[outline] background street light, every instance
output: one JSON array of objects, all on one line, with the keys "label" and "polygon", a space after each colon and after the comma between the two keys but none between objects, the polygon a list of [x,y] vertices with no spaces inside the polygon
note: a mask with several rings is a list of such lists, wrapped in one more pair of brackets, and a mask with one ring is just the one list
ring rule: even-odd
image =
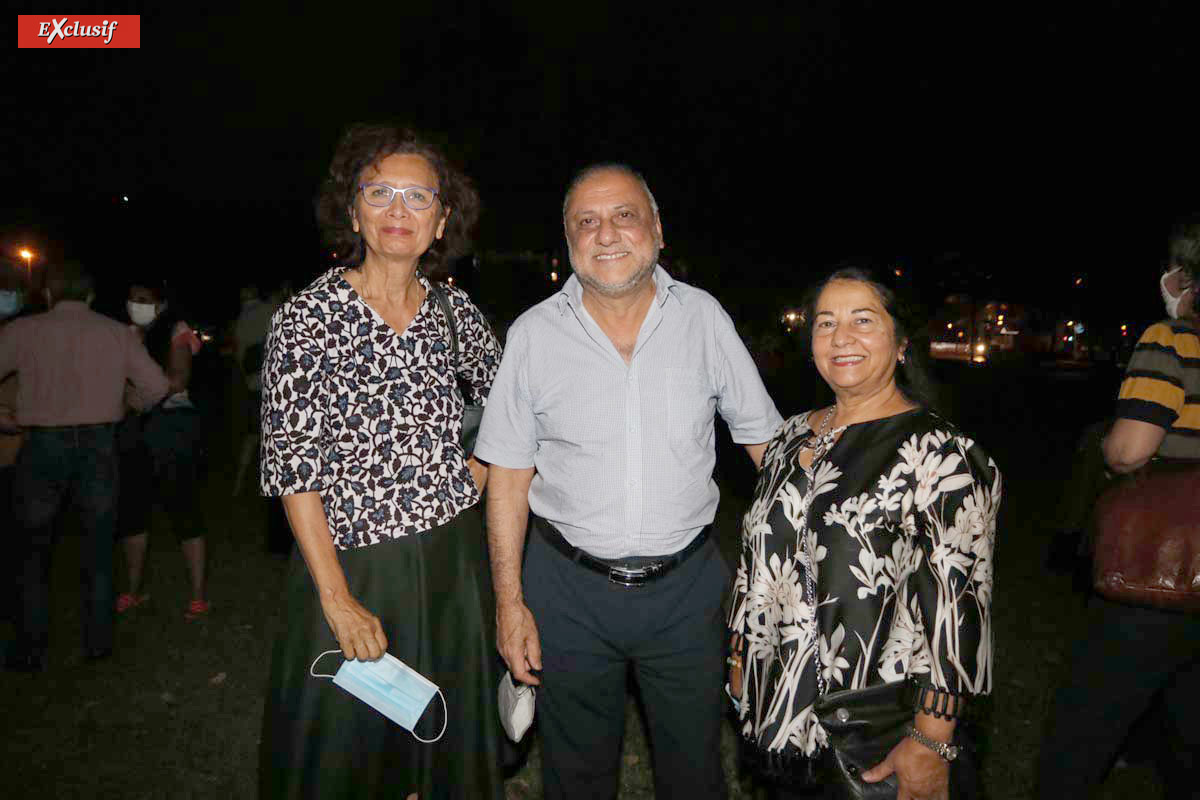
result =
[{"label": "background street light", "polygon": [[32,280],[31,262],[34,255],[32,251],[26,248],[22,248],[19,252],[20,257],[24,259],[26,263],[29,279]]}]

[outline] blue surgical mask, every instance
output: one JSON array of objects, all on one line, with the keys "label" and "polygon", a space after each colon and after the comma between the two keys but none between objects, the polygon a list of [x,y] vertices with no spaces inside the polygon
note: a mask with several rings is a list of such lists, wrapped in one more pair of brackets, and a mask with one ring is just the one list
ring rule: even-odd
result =
[{"label": "blue surgical mask", "polygon": [[23,306],[23,293],[18,290],[0,290],[0,319],[5,319],[19,312]]},{"label": "blue surgical mask", "polygon": [[398,659],[387,653],[375,661],[345,660],[335,675],[318,674],[313,671],[317,662],[326,655],[342,651],[331,650],[320,654],[310,667],[310,674],[316,677],[331,677],[334,683],[375,709],[408,731],[420,742],[431,743],[438,741],[445,733],[447,719],[445,715],[441,733],[434,739],[423,739],[415,733],[414,728],[434,695],[441,697],[444,710],[446,710],[444,697],[436,685]]}]

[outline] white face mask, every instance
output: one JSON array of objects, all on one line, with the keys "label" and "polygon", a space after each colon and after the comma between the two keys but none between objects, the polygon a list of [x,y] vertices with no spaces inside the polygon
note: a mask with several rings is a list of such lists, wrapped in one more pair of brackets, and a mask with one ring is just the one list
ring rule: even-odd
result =
[{"label": "white face mask", "polygon": [[155,304],[127,301],[126,305],[128,314],[132,322],[139,327],[145,327],[149,325],[154,321],[158,314],[157,309]]},{"label": "white face mask", "polygon": [[1177,296],[1171,294],[1167,288],[1166,282],[1168,278],[1175,273],[1181,271],[1179,266],[1164,273],[1160,279],[1160,290],[1168,317],[1172,319],[1178,319],[1180,306],[1183,299],[1191,290],[1191,288],[1186,289]]}]

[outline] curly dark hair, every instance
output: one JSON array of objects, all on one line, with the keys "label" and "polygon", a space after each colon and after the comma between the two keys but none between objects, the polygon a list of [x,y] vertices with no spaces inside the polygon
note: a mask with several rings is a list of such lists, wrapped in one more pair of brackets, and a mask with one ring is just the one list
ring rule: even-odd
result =
[{"label": "curly dark hair", "polygon": [[366,250],[361,235],[353,231],[349,210],[357,200],[359,180],[366,169],[395,154],[415,154],[427,159],[438,178],[439,200],[450,213],[442,239],[435,239],[421,259],[420,269],[429,278],[444,278],[456,260],[470,251],[472,234],[479,215],[479,197],[472,181],[451,161],[444,148],[435,145],[432,140],[405,126],[386,123],[357,123],[350,126],[341,137],[316,202],[316,215],[324,243],[334,249],[342,266],[358,266],[364,261]]},{"label": "curly dark hair", "polygon": [[928,318],[922,307],[907,291],[888,279],[886,272],[880,272],[860,267],[840,267],[808,289],[805,294],[802,309],[803,330],[807,339],[806,346],[811,347],[812,334],[817,302],[821,293],[829,283],[838,280],[858,281],[866,284],[878,295],[886,313],[892,318],[895,340],[906,340],[905,361],[895,372],[897,386],[908,400],[930,410],[938,410],[938,391],[929,368],[930,343],[928,329]]}]

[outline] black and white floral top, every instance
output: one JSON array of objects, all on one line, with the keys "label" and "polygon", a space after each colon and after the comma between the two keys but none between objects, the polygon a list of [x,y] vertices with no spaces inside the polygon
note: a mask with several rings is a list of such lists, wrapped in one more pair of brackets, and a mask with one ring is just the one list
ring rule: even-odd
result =
[{"label": "black and white floral top", "polygon": [[828,739],[813,710],[814,700],[828,693],[911,679],[923,687],[970,695],[990,694],[992,683],[992,560],[1002,480],[995,463],[971,440],[931,412],[916,410],[846,427],[826,455],[806,471],[798,462],[802,444],[813,435],[806,413],[788,420],[766,450],[753,504],[744,518],[742,552],[731,605],[730,628],[745,637],[741,732],[758,750],[813,757]]},{"label": "black and white floral top", "polygon": [[[336,548],[344,550],[429,530],[448,521],[481,500],[459,443],[464,400],[457,390],[447,322],[424,277],[419,278],[428,295],[404,333],[398,334],[373,311],[343,277],[344,268],[333,268],[281,307],[273,316],[267,341],[263,374],[261,489],[268,496],[319,491]],[[501,347],[476,305],[457,287],[444,287],[454,312],[460,350],[457,373],[470,385],[476,402],[484,405],[501,358]]]}]

